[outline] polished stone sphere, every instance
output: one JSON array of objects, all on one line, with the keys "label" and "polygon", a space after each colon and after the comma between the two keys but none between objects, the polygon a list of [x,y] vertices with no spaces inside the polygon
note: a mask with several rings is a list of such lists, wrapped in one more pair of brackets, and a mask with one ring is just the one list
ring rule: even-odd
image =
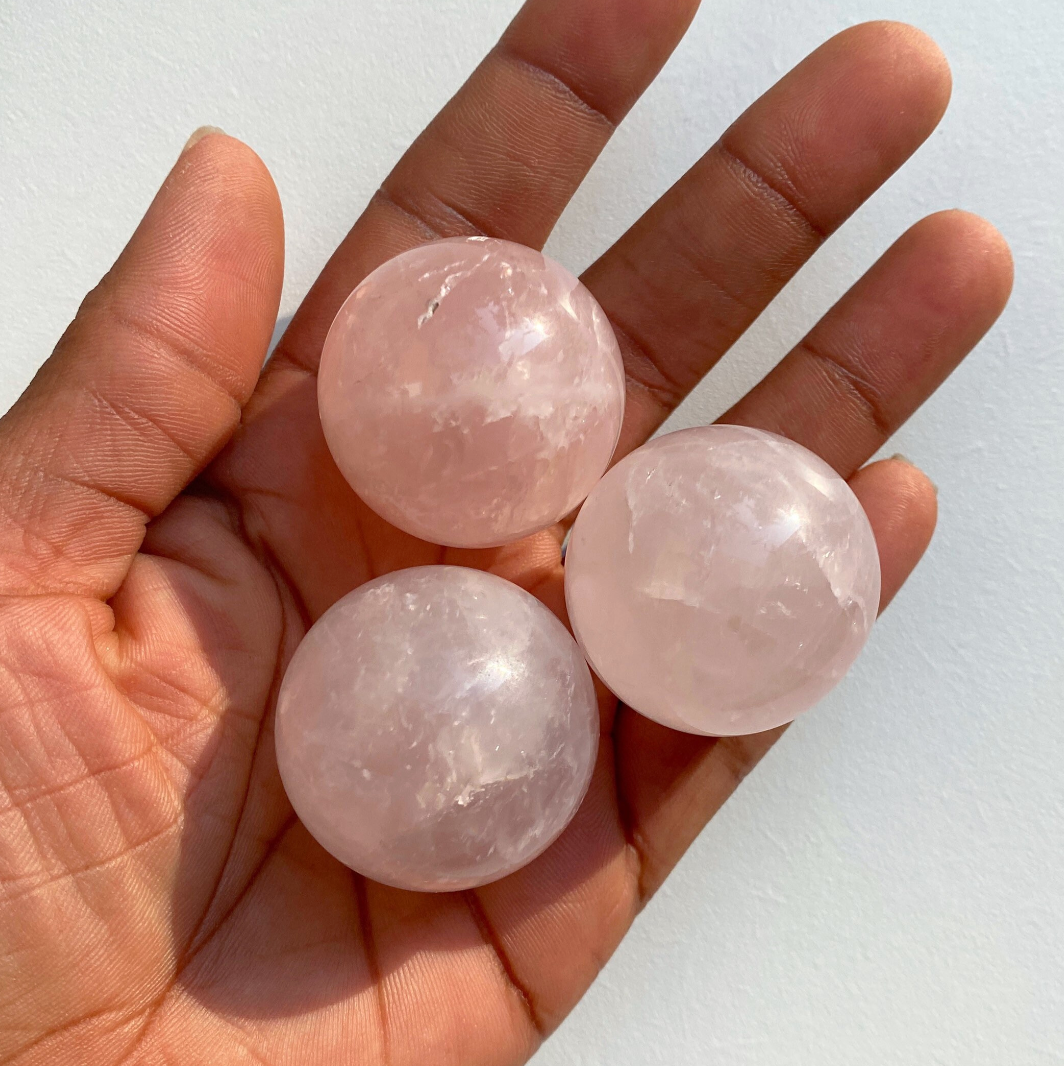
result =
[{"label": "polished stone sphere", "polygon": [[592,677],[577,645],[563,624],[539,600],[510,582],[480,571],[450,566],[427,566],[398,571],[367,583],[341,599],[315,623],[297,649],[285,674],[277,704],[276,745],[280,774],[295,811],[313,836],[340,861],[373,880],[406,889],[438,891],[466,889],[501,877],[528,863],[554,840],[573,817],[587,789],[597,751],[599,719]]},{"label": "polished stone sphere", "polygon": [[460,547],[484,547],[505,544],[551,525],[576,508],[605,471],[618,441],[624,406],[625,382],[619,347],[608,320],[588,290],[558,263],[527,247],[491,238],[446,239],[417,247],[383,264],[358,286],[340,309],[325,341],[319,371],[318,400],[324,435],[339,469],[360,497],[387,521],[425,540]]},{"label": "polished stone sphere", "polygon": [[565,562],[565,589],[570,622],[589,663],[618,698],[643,715],[682,731],[710,735],[757,733],[785,723],[814,704],[838,683],[864,646],[877,613],[880,594],[879,558],[872,530],[861,505],[845,481],[819,457],[785,438],[745,427],[716,425],[672,433],[653,440],[620,461],[589,495],[573,527]]}]

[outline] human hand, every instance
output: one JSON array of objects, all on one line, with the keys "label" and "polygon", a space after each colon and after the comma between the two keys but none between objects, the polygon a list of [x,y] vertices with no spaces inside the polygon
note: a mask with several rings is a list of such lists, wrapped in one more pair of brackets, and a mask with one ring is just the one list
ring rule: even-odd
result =
[{"label": "human hand", "polygon": [[[317,421],[314,368],[331,318],[354,285],[381,261],[423,240],[481,232],[539,247],[619,120],[657,72],[693,15],[696,0],[530,0],[498,47],[398,165],[326,267],[260,376],[280,294],[283,233],[275,188],[249,148],[215,133],[186,149],[115,267],[89,296],[52,357],[0,426],[0,1060],[27,1063],[508,1064],[523,1062],[572,1007],[687,845],[779,734],[712,740],[670,732],[602,697],[603,735],[593,786],[574,823],[541,858],[507,879],[467,893],[422,896],[367,882],[328,856],[295,820],[276,773],[270,716],[287,659],[310,623],[344,593],[383,571],[441,561],[484,567],[524,585],[561,613],[560,529],[494,551],[456,551],[422,543],[388,526],[358,501],[332,464]],[[630,377],[622,454],[644,441],[836,227],[906,159],[937,123],[949,94],[948,72],[935,46],[911,28],[872,23],[835,37],[761,99],[583,278],[615,323]],[[724,417],[784,434],[815,450],[849,478],[870,517],[881,552],[884,606],[917,562],[933,531],[936,496],[925,476],[903,461],[862,466],[979,339],[1003,307],[1012,278],[1007,247],[987,223],[953,211],[926,219],[904,235],[780,365]]]}]

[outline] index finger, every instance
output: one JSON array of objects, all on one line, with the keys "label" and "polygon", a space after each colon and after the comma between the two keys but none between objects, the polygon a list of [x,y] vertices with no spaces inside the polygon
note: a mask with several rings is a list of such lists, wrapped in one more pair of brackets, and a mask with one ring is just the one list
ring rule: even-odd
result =
[{"label": "index finger", "polygon": [[700,0],[527,0],[500,40],[457,94],[409,148],[331,258],[301,306],[274,357],[314,371],[329,325],[346,296],[377,265],[411,247],[441,237],[486,235],[540,248],[617,125],[660,70],[686,30]]}]

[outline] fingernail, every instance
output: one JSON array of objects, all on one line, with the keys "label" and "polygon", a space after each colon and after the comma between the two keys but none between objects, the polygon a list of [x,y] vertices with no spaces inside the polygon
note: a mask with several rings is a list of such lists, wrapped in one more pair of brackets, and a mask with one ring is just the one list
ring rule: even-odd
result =
[{"label": "fingernail", "polygon": [[217,134],[224,134],[225,131],[215,126],[206,125],[200,127],[193,132],[183,147],[180,154],[182,155],[189,151],[193,146],[208,135]]},{"label": "fingernail", "polygon": [[[905,463],[911,466],[915,466],[915,464],[906,456],[900,453],[896,453],[889,457],[891,460]],[[939,495],[939,490],[937,484],[928,477],[925,472],[924,476],[928,478],[927,479],[935,493],[936,497]]]}]

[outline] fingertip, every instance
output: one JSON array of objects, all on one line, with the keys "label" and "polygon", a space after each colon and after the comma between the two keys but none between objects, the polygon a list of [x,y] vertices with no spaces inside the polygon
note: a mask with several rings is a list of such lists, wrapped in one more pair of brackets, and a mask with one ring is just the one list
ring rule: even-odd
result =
[{"label": "fingertip", "polygon": [[931,215],[925,222],[949,232],[957,248],[958,259],[968,263],[973,273],[978,273],[988,285],[992,304],[1000,314],[1011,294],[1014,280],[1014,260],[1010,246],[1003,234],[985,218],[963,209],[949,209]]},{"label": "fingertip", "polygon": [[809,58],[815,64],[847,73],[834,87],[869,122],[878,127],[883,157],[896,167],[936,128],[947,108],[952,94],[952,77],[948,61],[939,46],[924,32],[909,24],[892,21],[875,21],[862,23],[844,30],[829,40]]},{"label": "fingertip", "polygon": [[263,227],[262,237],[283,242],[283,218],[279,195],[271,174],[263,159],[247,144],[217,127],[203,126],[194,132],[184,146],[173,172],[193,177],[203,194],[218,202],[224,211],[237,211],[237,219],[243,216],[259,221]]},{"label": "fingertip", "polygon": [[937,521],[938,507],[937,489],[925,473],[906,459],[895,457],[870,464],[857,472],[850,480],[851,487],[861,503],[872,527],[880,554],[882,585],[880,611],[888,605],[925,553],[933,536]]},{"label": "fingertip", "polygon": [[1014,265],[1011,250],[1005,238],[991,223],[979,216],[961,209],[949,209],[929,215],[914,225],[899,241],[919,247],[929,284],[922,287],[921,297],[944,313],[962,306],[967,309],[973,344],[996,320],[1008,302],[1013,287]]},{"label": "fingertip", "polygon": [[947,57],[937,42],[921,29],[908,23],[891,20],[873,20],[848,28],[832,39],[853,48],[859,41],[859,46],[873,55],[881,57],[895,82],[907,81],[917,85],[930,111],[940,118],[948,105],[952,92],[952,73]]}]

